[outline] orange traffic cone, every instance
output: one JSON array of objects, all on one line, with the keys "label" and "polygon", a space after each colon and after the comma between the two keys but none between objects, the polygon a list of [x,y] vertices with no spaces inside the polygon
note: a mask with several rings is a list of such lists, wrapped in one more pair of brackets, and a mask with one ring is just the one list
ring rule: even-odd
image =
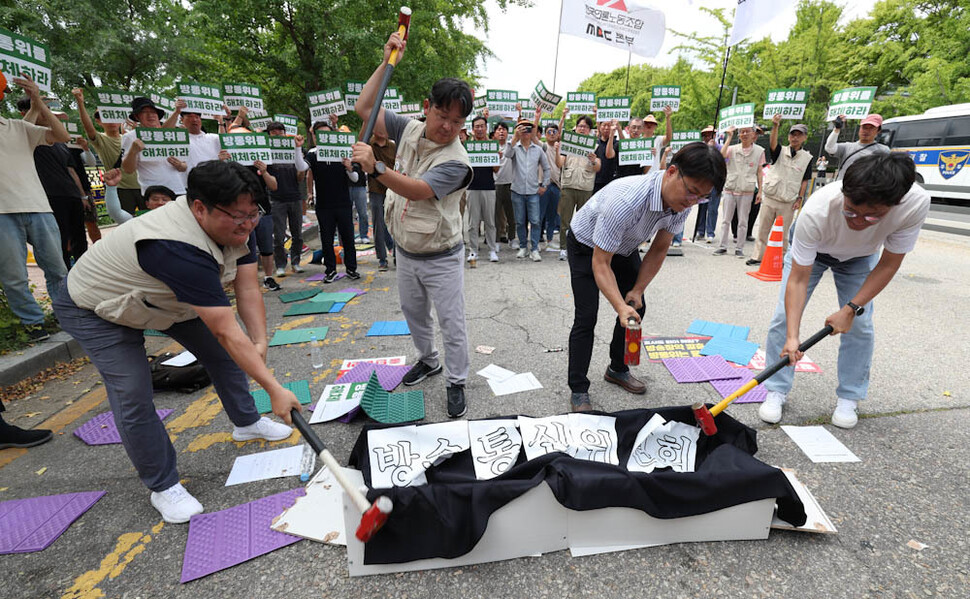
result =
[{"label": "orange traffic cone", "polygon": [[772,227],[767,244],[766,250],[758,271],[747,272],[747,274],[762,281],[771,282],[776,282],[782,280],[783,256],[783,218],[779,215],[776,219]]}]

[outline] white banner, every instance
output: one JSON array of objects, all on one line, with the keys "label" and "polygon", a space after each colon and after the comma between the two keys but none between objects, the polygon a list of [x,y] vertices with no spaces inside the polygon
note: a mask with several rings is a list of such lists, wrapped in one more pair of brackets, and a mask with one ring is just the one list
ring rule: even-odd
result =
[{"label": "white banner", "polygon": [[757,32],[759,28],[771,21],[782,12],[793,4],[793,0],[737,0],[737,7],[735,11],[735,19],[728,46],[733,46]]},{"label": "white banner", "polygon": [[659,52],[665,36],[665,17],[662,11],[641,5],[635,0],[563,0],[560,32],[608,45],[646,57],[655,57]]}]

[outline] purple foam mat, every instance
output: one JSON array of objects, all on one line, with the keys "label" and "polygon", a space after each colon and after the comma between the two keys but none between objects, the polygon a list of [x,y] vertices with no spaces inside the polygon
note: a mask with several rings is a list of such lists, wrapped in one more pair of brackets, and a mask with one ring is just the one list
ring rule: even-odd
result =
[{"label": "purple foam mat", "polygon": [[351,423],[362,410],[359,406],[355,407],[346,414],[336,419],[340,422],[345,423]]},{"label": "purple foam mat", "polygon": [[745,377],[747,373],[733,367],[720,355],[712,356],[677,358],[664,358],[662,362],[678,383],[692,383],[723,379],[739,379]]},{"label": "purple foam mat", "polygon": [[365,383],[369,381],[371,373],[376,371],[378,376],[378,380],[382,388],[387,391],[392,391],[400,384],[404,377],[410,369],[410,366],[398,366],[378,364],[363,362],[358,364],[338,378],[336,382],[340,384],[351,383]]},{"label": "purple foam mat", "polygon": [[[754,377],[746,376],[742,379],[728,379],[714,380],[710,381],[711,384],[720,395],[724,399]],[[743,396],[734,401],[734,403],[760,403],[764,402],[766,398],[767,390],[761,383],[749,391]]]},{"label": "purple foam mat", "polygon": [[297,497],[305,495],[304,489],[300,488],[270,496],[220,511],[196,515],[191,518],[182,567],[181,583],[185,583],[233,566],[302,540],[301,538],[275,531],[270,528],[273,519],[294,504]]},{"label": "purple foam mat", "polygon": [[366,293],[367,292],[363,290],[358,288],[344,288],[346,289],[341,289],[340,292],[348,293],[351,292],[355,293],[358,295],[362,295]]},{"label": "purple foam mat", "polygon": [[[74,435],[89,445],[121,444],[120,434],[117,428],[114,420],[113,413],[109,411],[98,415],[92,418],[87,422],[74,430]],[[163,420],[175,410],[168,409],[159,409],[155,411],[161,421]]]},{"label": "purple foam mat", "polygon": [[106,491],[91,491],[30,498],[0,502],[0,554],[37,552],[47,548],[64,533],[71,524],[105,495]]},{"label": "purple foam mat", "polygon": [[307,277],[302,281],[309,282],[322,281],[325,277],[327,273],[318,273]]}]

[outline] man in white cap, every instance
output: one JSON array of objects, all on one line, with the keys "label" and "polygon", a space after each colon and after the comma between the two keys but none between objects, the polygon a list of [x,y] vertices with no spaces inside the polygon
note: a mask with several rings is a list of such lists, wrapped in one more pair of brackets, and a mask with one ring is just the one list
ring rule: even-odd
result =
[{"label": "man in white cap", "polygon": [[841,180],[849,166],[858,159],[868,155],[881,154],[887,154],[891,151],[886,145],[876,142],[876,138],[880,132],[883,119],[880,114],[870,114],[861,121],[858,133],[858,141],[838,143],[838,138],[846,118],[841,114],[834,122],[835,127],[827,139],[824,148],[825,152],[837,158],[839,162],[839,168],[836,174],[835,180]]}]

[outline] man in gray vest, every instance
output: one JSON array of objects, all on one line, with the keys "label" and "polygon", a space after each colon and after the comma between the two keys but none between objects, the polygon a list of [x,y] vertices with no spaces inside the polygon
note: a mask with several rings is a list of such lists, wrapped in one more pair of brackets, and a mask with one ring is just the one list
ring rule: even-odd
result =
[{"label": "man in gray vest", "polygon": [[[260,417],[248,388],[247,373],[268,392],[274,413],[289,423],[291,410],[300,406],[295,396],[275,379],[265,365],[267,346],[265,310],[257,276],[256,257],[246,243],[260,216],[257,203],[263,191],[255,175],[240,164],[211,161],[199,164],[189,173],[187,195],[122,225],[83,255],[55,294],[54,309],[62,327],[77,340],[99,370],[122,442],[143,483],[152,490],[150,501],[168,523],[183,523],[204,509],[179,483],[175,450],[154,409],[151,374],[144,346],[144,329],[160,329],[193,353],[206,369],[233,426],[234,441],[286,439],[292,432],[288,426]],[[223,286],[231,282],[234,286],[238,313],[247,330],[241,329]]]},{"label": "man in gray vest", "polygon": [[806,125],[798,124],[792,126],[788,134],[789,146],[780,146],[778,142],[778,131],[782,117],[781,113],[774,115],[770,139],[769,161],[772,165],[765,176],[755,202],[761,205],[759,230],[754,254],[746,262],[748,266],[761,264],[772,227],[777,217],[781,216],[783,220],[783,253],[788,249],[788,231],[791,226],[793,214],[801,205],[811,173],[812,154],[802,148],[808,132]]},{"label": "man in gray vest", "polygon": [[392,51],[396,48],[403,58],[405,42],[394,32],[385,46],[383,63],[373,72],[354,107],[365,123],[374,109],[379,110],[374,133],[385,134],[397,144],[397,160],[400,170],[375,160],[372,147],[364,142],[355,143],[352,158],[371,178],[377,178],[388,188],[385,207],[385,221],[396,245],[398,287],[402,310],[418,353],[418,361],[403,378],[404,385],[414,385],[442,370],[434,340],[433,307],[437,314],[446,351],[445,360],[448,369],[447,408],[449,417],[458,418],[466,413],[464,389],[469,367],[469,361],[463,290],[463,267],[462,218],[459,205],[462,194],[472,180],[472,170],[465,150],[458,136],[472,107],[472,93],[465,81],[449,78],[437,80],[424,104],[425,121],[408,119],[382,108],[377,93]]},{"label": "man in gray vest", "polygon": [[880,154],[889,154],[889,147],[875,141],[876,137],[880,133],[883,120],[880,114],[870,114],[861,120],[858,132],[858,141],[852,142],[839,143],[838,139],[842,128],[845,122],[845,117],[841,114],[834,122],[834,129],[827,139],[824,148],[825,152],[836,157],[839,162],[839,167],[834,180],[841,180],[849,166],[864,156]]}]

